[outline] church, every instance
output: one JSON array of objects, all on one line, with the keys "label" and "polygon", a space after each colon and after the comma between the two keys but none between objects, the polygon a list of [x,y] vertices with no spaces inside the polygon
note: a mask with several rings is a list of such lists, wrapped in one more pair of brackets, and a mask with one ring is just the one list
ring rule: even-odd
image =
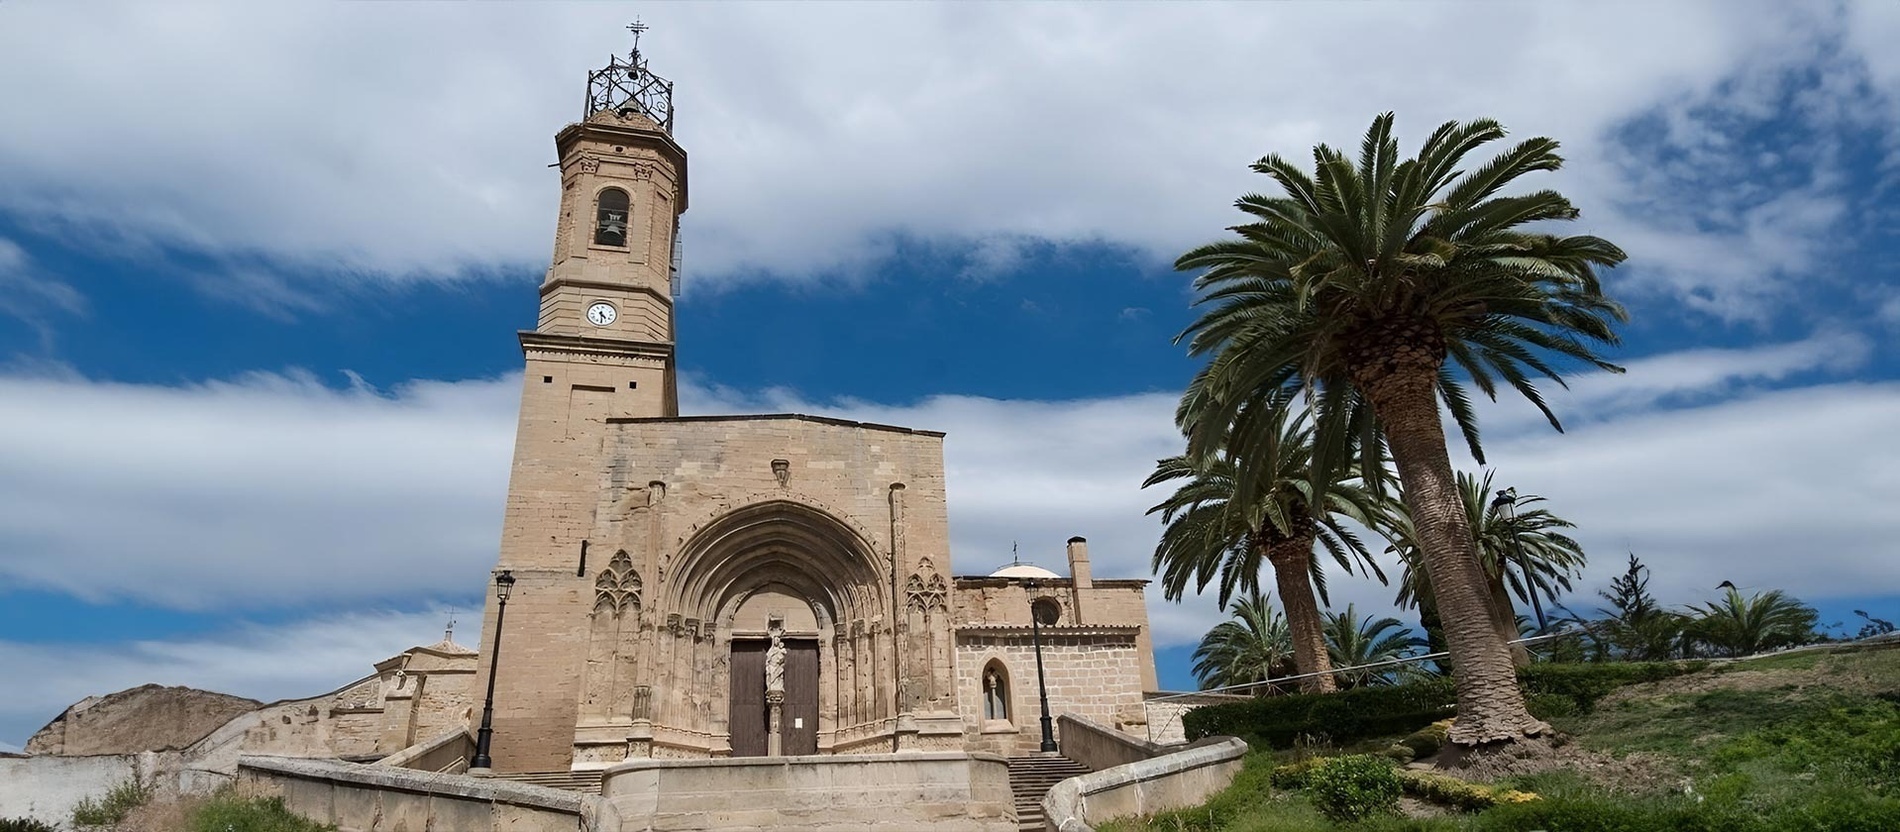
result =
[{"label": "church", "polygon": [[[492,716],[471,709],[470,730],[486,727],[494,773],[593,771],[633,759],[866,754],[919,750],[1034,754],[1042,740],[1040,689],[1047,690],[1048,710],[1143,735],[1145,693],[1157,687],[1142,579],[1095,579],[1082,536],[1066,541],[1067,576],[1020,562],[984,576],[958,576],[950,552],[943,432],[795,414],[680,416],[674,305],[679,295],[680,219],[688,207],[688,155],[673,135],[673,84],[650,71],[637,49],[589,75],[586,110],[556,134],[560,195],[550,267],[540,287],[537,326],[518,335],[525,361],[518,427],[496,573],[507,595],[488,594],[473,692],[492,690]],[[1001,561],[1001,553],[964,553],[981,564]]]}]

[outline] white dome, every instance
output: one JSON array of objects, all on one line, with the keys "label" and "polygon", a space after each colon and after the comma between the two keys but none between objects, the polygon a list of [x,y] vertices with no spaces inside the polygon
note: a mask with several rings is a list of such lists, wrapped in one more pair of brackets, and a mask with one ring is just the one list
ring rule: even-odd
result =
[{"label": "white dome", "polygon": [[1062,576],[1043,568],[1029,564],[1017,563],[1004,567],[990,574],[990,577],[1047,579],[1058,579]]}]

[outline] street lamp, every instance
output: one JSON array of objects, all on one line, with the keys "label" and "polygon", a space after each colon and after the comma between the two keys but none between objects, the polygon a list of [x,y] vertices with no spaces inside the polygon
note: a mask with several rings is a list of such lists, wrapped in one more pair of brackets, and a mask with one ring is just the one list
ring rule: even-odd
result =
[{"label": "street lamp", "polygon": [[[1547,626],[1547,621],[1536,586],[1522,552],[1515,508],[1518,498],[1514,488],[1508,488],[1499,492],[1492,505],[1493,509],[1503,514],[1507,524],[1514,559],[1525,581],[1525,588],[1531,599],[1541,633]],[[1503,573],[1503,565],[1500,563],[1500,577]]]},{"label": "street lamp", "polygon": [[495,684],[506,604],[516,579],[510,570],[500,570],[495,577],[495,587],[498,604],[495,634],[491,647],[491,664],[481,725],[478,731],[476,753],[470,765],[471,769],[487,770],[493,768],[490,753],[493,732],[492,725]]},{"label": "street lamp", "polygon": [[1046,685],[1040,636],[1040,622],[1036,602],[1037,580],[1029,579],[1026,583],[1030,597],[1030,607],[1032,626],[1032,638],[1036,659],[1041,712],[1040,716],[1041,734],[1040,751],[1046,753],[1058,752],[1058,747],[1054,738]]}]

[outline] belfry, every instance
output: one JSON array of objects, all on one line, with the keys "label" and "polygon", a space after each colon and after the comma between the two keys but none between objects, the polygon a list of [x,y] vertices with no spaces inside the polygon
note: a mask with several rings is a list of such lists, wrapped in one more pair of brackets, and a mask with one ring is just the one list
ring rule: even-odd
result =
[{"label": "belfry", "polygon": [[583,118],[556,133],[560,197],[551,264],[542,283],[537,326],[519,335],[525,361],[520,414],[497,568],[514,579],[498,634],[498,598],[488,598],[475,691],[492,683],[494,772],[596,771],[631,759],[867,754],[913,750],[1023,752],[1037,746],[1037,675],[1032,637],[1040,642],[1052,708],[1132,731],[1143,721],[1143,693],[1156,687],[1142,580],[1094,580],[1082,538],[1067,543],[1068,577],[1020,563],[979,578],[953,576],[943,458],[944,433],[802,415],[679,416],[674,315],[679,289],[679,219],[688,208],[687,153],[674,139],[673,85],[650,70],[637,44],[590,75]]}]

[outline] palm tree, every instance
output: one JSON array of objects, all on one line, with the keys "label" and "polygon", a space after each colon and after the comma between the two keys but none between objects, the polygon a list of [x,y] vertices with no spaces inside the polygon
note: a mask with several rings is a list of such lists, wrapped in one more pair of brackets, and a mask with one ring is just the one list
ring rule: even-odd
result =
[{"label": "palm tree", "polygon": [[[1385,580],[1360,539],[1340,518],[1349,518],[1363,525],[1378,523],[1383,502],[1356,483],[1357,473],[1349,466],[1321,467],[1312,462],[1311,429],[1304,414],[1290,415],[1284,407],[1274,406],[1257,416],[1275,427],[1242,458],[1230,452],[1199,457],[1179,456],[1162,459],[1142,487],[1180,481],[1174,493],[1147,513],[1160,513],[1166,527],[1153,556],[1153,570],[1161,577],[1165,598],[1179,601],[1191,580],[1197,593],[1218,577],[1218,600],[1224,607],[1236,592],[1257,591],[1263,563],[1271,565],[1292,634],[1296,663],[1305,690],[1324,692],[1335,689],[1321,631],[1322,625],[1315,588],[1324,593],[1324,574],[1312,554],[1317,543],[1350,573],[1355,558],[1367,572]],[[1233,499],[1244,475],[1255,483],[1249,503]]]},{"label": "palm tree", "polygon": [[1626,259],[1622,250],[1594,236],[1559,236],[1522,230],[1527,225],[1577,218],[1578,210],[1554,190],[1502,197],[1499,192],[1526,174],[1560,167],[1555,140],[1533,137],[1474,167],[1463,166],[1466,154],[1505,135],[1493,120],[1445,123],[1431,134],[1415,159],[1400,160],[1389,113],[1376,117],[1364,140],[1358,164],[1323,143],[1314,149],[1314,175],[1273,154],[1252,166],[1275,180],[1285,196],[1245,195],[1236,204],[1252,221],[1233,228],[1239,238],[1206,245],[1181,256],[1176,268],[1205,271],[1195,282],[1205,312],[1185,333],[1192,354],[1212,357],[1186,395],[1202,402],[1187,430],[1191,457],[1230,441],[1242,448],[1256,441],[1234,420],[1252,400],[1298,390],[1314,402],[1316,458],[1346,453],[1356,441],[1367,474],[1384,445],[1393,459],[1442,617],[1457,689],[1459,717],[1450,739],[1464,745],[1512,741],[1549,730],[1524,707],[1508,650],[1491,622],[1484,573],[1452,472],[1439,406],[1441,398],[1478,461],[1484,461],[1466,383],[1494,398],[1500,381],[1521,393],[1561,429],[1531,380],[1534,375],[1562,383],[1556,357],[1615,371],[1590,345],[1616,343],[1613,325],[1627,316],[1603,294],[1595,271]]},{"label": "palm tree", "polygon": [[1742,656],[1804,643],[1816,639],[1814,628],[1818,619],[1816,611],[1780,590],[1774,590],[1745,597],[1731,584],[1722,598],[1705,606],[1689,606],[1695,616],[1689,625],[1689,633],[1695,642],[1725,656]]},{"label": "palm tree", "polygon": [[1294,667],[1292,635],[1286,620],[1257,589],[1227,606],[1232,618],[1217,625],[1206,634],[1193,654],[1193,671],[1203,689],[1241,685],[1291,675]]},{"label": "palm tree", "polygon": [[[1540,495],[1517,495],[1514,489],[1492,492],[1493,472],[1486,472],[1481,479],[1462,471],[1455,474],[1466,521],[1473,531],[1486,579],[1493,627],[1507,643],[1521,637],[1512,596],[1533,604],[1539,614],[1538,628],[1545,627],[1542,600],[1555,601],[1560,593],[1572,590],[1571,579],[1585,566],[1586,558],[1577,541],[1560,531],[1576,526],[1544,508],[1522,509],[1545,501]],[[1396,510],[1387,531],[1404,565],[1397,602],[1403,609],[1430,603],[1431,588],[1420,567],[1419,547],[1408,514]],[[1519,665],[1528,664],[1531,654],[1519,644],[1512,647],[1513,660]]]},{"label": "palm tree", "polygon": [[1344,687],[1357,687],[1375,684],[1390,684],[1401,671],[1398,667],[1375,669],[1361,666],[1389,662],[1412,655],[1417,648],[1424,646],[1424,640],[1413,636],[1398,619],[1390,617],[1357,619],[1353,605],[1349,604],[1343,612],[1326,614],[1325,638],[1334,664],[1342,668],[1359,668],[1338,673]]}]

